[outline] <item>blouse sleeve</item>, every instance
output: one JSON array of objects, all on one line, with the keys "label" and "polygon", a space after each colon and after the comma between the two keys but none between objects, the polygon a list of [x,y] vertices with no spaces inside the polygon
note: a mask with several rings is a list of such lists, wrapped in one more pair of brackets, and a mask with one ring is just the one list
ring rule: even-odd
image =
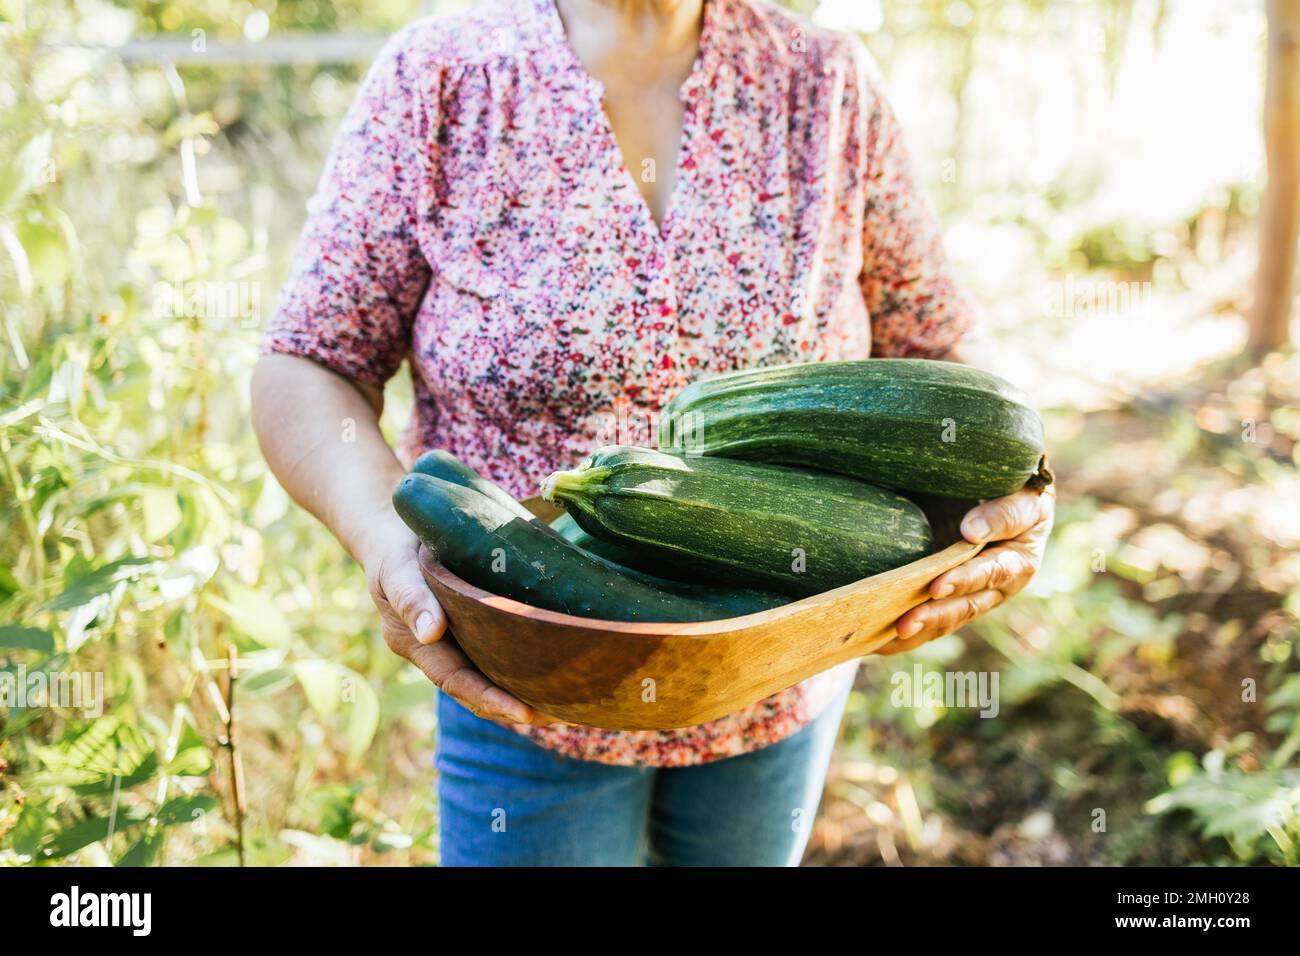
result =
[{"label": "blouse sleeve", "polygon": [[873,356],[934,358],[940,356],[966,333],[973,320],[971,308],[955,284],[943,248],[940,227],[912,167],[899,124],[883,91],[879,71],[868,61],[864,104],[867,112],[866,206],[864,225],[864,267],[859,280],[871,319]]},{"label": "blouse sleeve", "polygon": [[418,74],[403,33],[390,40],[368,72],[338,132],[320,182],[307,207],[308,214],[291,272],[262,343],[262,351],[306,357],[361,383],[381,387],[394,374],[409,349],[412,319],[428,285],[430,270],[416,237],[421,182],[429,182],[430,147],[428,105],[437,99],[418,85],[432,79]]}]

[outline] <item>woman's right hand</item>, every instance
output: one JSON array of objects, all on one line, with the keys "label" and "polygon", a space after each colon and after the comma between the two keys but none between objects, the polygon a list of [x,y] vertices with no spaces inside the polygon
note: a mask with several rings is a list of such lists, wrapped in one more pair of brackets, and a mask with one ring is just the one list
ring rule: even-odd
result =
[{"label": "woman's right hand", "polygon": [[[272,353],[261,358],[252,378],[253,423],[270,467],[286,491],[327,526],[365,569],[371,597],[381,614],[384,638],[391,649],[415,665],[444,692],[480,717],[542,725],[556,722],[496,686],[478,671],[446,632],[446,617],[423,578],[418,561],[418,540],[393,510],[389,496],[407,472],[384,439],[378,423],[383,406],[382,389],[346,378],[307,358]],[[340,441],[339,422],[354,424],[354,432],[346,442]],[[358,507],[358,502],[375,502],[375,507]],[[329,482],[319,481],[321,473],[332,476]]]},{"label": "woman's right hand", "polygon": [[419,668],[439,689],[480,717],[541,725],[555,723],[554,719],[536,711],[487,679],[446,633],[446,616],[425,581],[418,562],[419,541],[388,505],[382,509],[367,533],[365,545],[358,556],[366,574],[370,595],[382,617],[383,634],[390,649]]}]

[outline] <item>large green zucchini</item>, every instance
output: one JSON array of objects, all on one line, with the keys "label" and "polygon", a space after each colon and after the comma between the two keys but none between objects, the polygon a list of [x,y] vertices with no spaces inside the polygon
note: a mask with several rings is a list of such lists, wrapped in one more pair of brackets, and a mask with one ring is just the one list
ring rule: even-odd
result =
[{"label": "large green zucchini", "polygon": [[787,596],[764,590],[703,581],[685,581],[669,573],[680,575],[681,571],[633,547],[596,538],[589,534],[566,512],[551,522],[550,527],[567,541],[596,558],[610,563],[635,578],[665,591],[703,601],[735,616],[741,616],[781,606],[791,601]]},{"label": "large green zucchini", "polygon": [[579,616],[620,621],[673,622],[714,620],[732,616],[732,611],[656,588],[573,546],[534,521],[523,519],[499,502],[469,487],[415,472],[405,477],[394,492],[393,503],[398,514],[446,567],[473,586],[534,606]]},{"label": "large green zucchini", "polygon": [[665,409],[660,424],[660,448],[673,454],[714,456],[811,467],[835,471],[898,490],[957,498],[997,498],[1022,488],[1030,480],[1050,480],[1043,458],[1043,430],[1039,416],[1010,384],[987,372],[954,363],[914,359],[873,359],[783,366],[733,372],[690,384]]},{"label": "large green zucchini", "polygon": [[906,564],[929,553],[933,538],[922,510],[898,494],[843,476],[711,458],[685,459],[644,448],[616,446],[600,450],[576,470],[556,472],[544,482],[543,497],[562,504],[580,526],[594,537],[629,545],[718,581],[772,589],[798,597],[819,593]]},{"label": "large green zucchini", "polygon": [[550,523],[550,527],[571,543],[590,553],[624,567],[661,579],[680,580],[694,576],[688,572],[684,574],[680,568],[674,568],[672,562],[667,562],[632,545],[596,537],[590,534],[577,523],[569,512],[563,512]]}]

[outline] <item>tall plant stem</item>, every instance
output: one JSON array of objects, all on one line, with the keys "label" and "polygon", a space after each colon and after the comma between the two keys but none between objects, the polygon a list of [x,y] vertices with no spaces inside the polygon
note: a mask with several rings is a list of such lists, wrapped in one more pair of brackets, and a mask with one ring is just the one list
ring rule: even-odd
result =
[{"label": "tall plant stem", "polygon": [[224,697],[226,708],[225,732],[223,744],[228,751],[230,764],[230,784],[235,813],[237,859],[240,867],[245,865],[244,835],[246,812],[245,788],[241,754],[238,749],[234,711],[237,676],[237,664],[235,648],[232,643],[226,643],[227,677]]},{"label": "tall plant stem", "polygon": [[7,477],[14,491],[14,497],[18,504],[23,523],[31,544],[33,584],[39,586],[45,575],[45,562],[43,538],[40,534],[31,505],[30,495],[22,484],[20,475],[10,455],[10,442],[8,436],[0,436],[0,458],[3,462]]}]

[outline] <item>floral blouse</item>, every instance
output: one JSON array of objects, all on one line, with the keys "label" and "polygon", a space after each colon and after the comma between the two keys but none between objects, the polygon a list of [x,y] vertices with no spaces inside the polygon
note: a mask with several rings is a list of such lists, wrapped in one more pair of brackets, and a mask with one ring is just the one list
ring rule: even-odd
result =
[{"label": "floral blouse", "polygon": [[[264,350],[306,357],[366,385],[382,386],[409,356],[417,404],[399,452],[409,461],[425,448],[444,447],[521,498],[536,494],[542,477],[609,443],[654,444],[656,413],[686,382],[741,367],[879,356],[935,357],[950,347],[969,325],[969,311],[950,278],[936,224],[909,164],[877,70],[860,42],[754,0],[706,0],[699,56],[680,92],[685,108],[677,176],[662,227],[656,224],[621,153],[602,105],[603,86],[583,68],[568,42],[553,0],[495,0],[458,14],[421,20],[394,36],[372,66],[343,124],[309,211],[296,262],[264,342]],[[671,731],[615,732],[572,726],[515,729],[561,754],[614,764],[682,767],[754,750],[784,739],[816,717],[852,676],[851,662],[706,725]]]}]

